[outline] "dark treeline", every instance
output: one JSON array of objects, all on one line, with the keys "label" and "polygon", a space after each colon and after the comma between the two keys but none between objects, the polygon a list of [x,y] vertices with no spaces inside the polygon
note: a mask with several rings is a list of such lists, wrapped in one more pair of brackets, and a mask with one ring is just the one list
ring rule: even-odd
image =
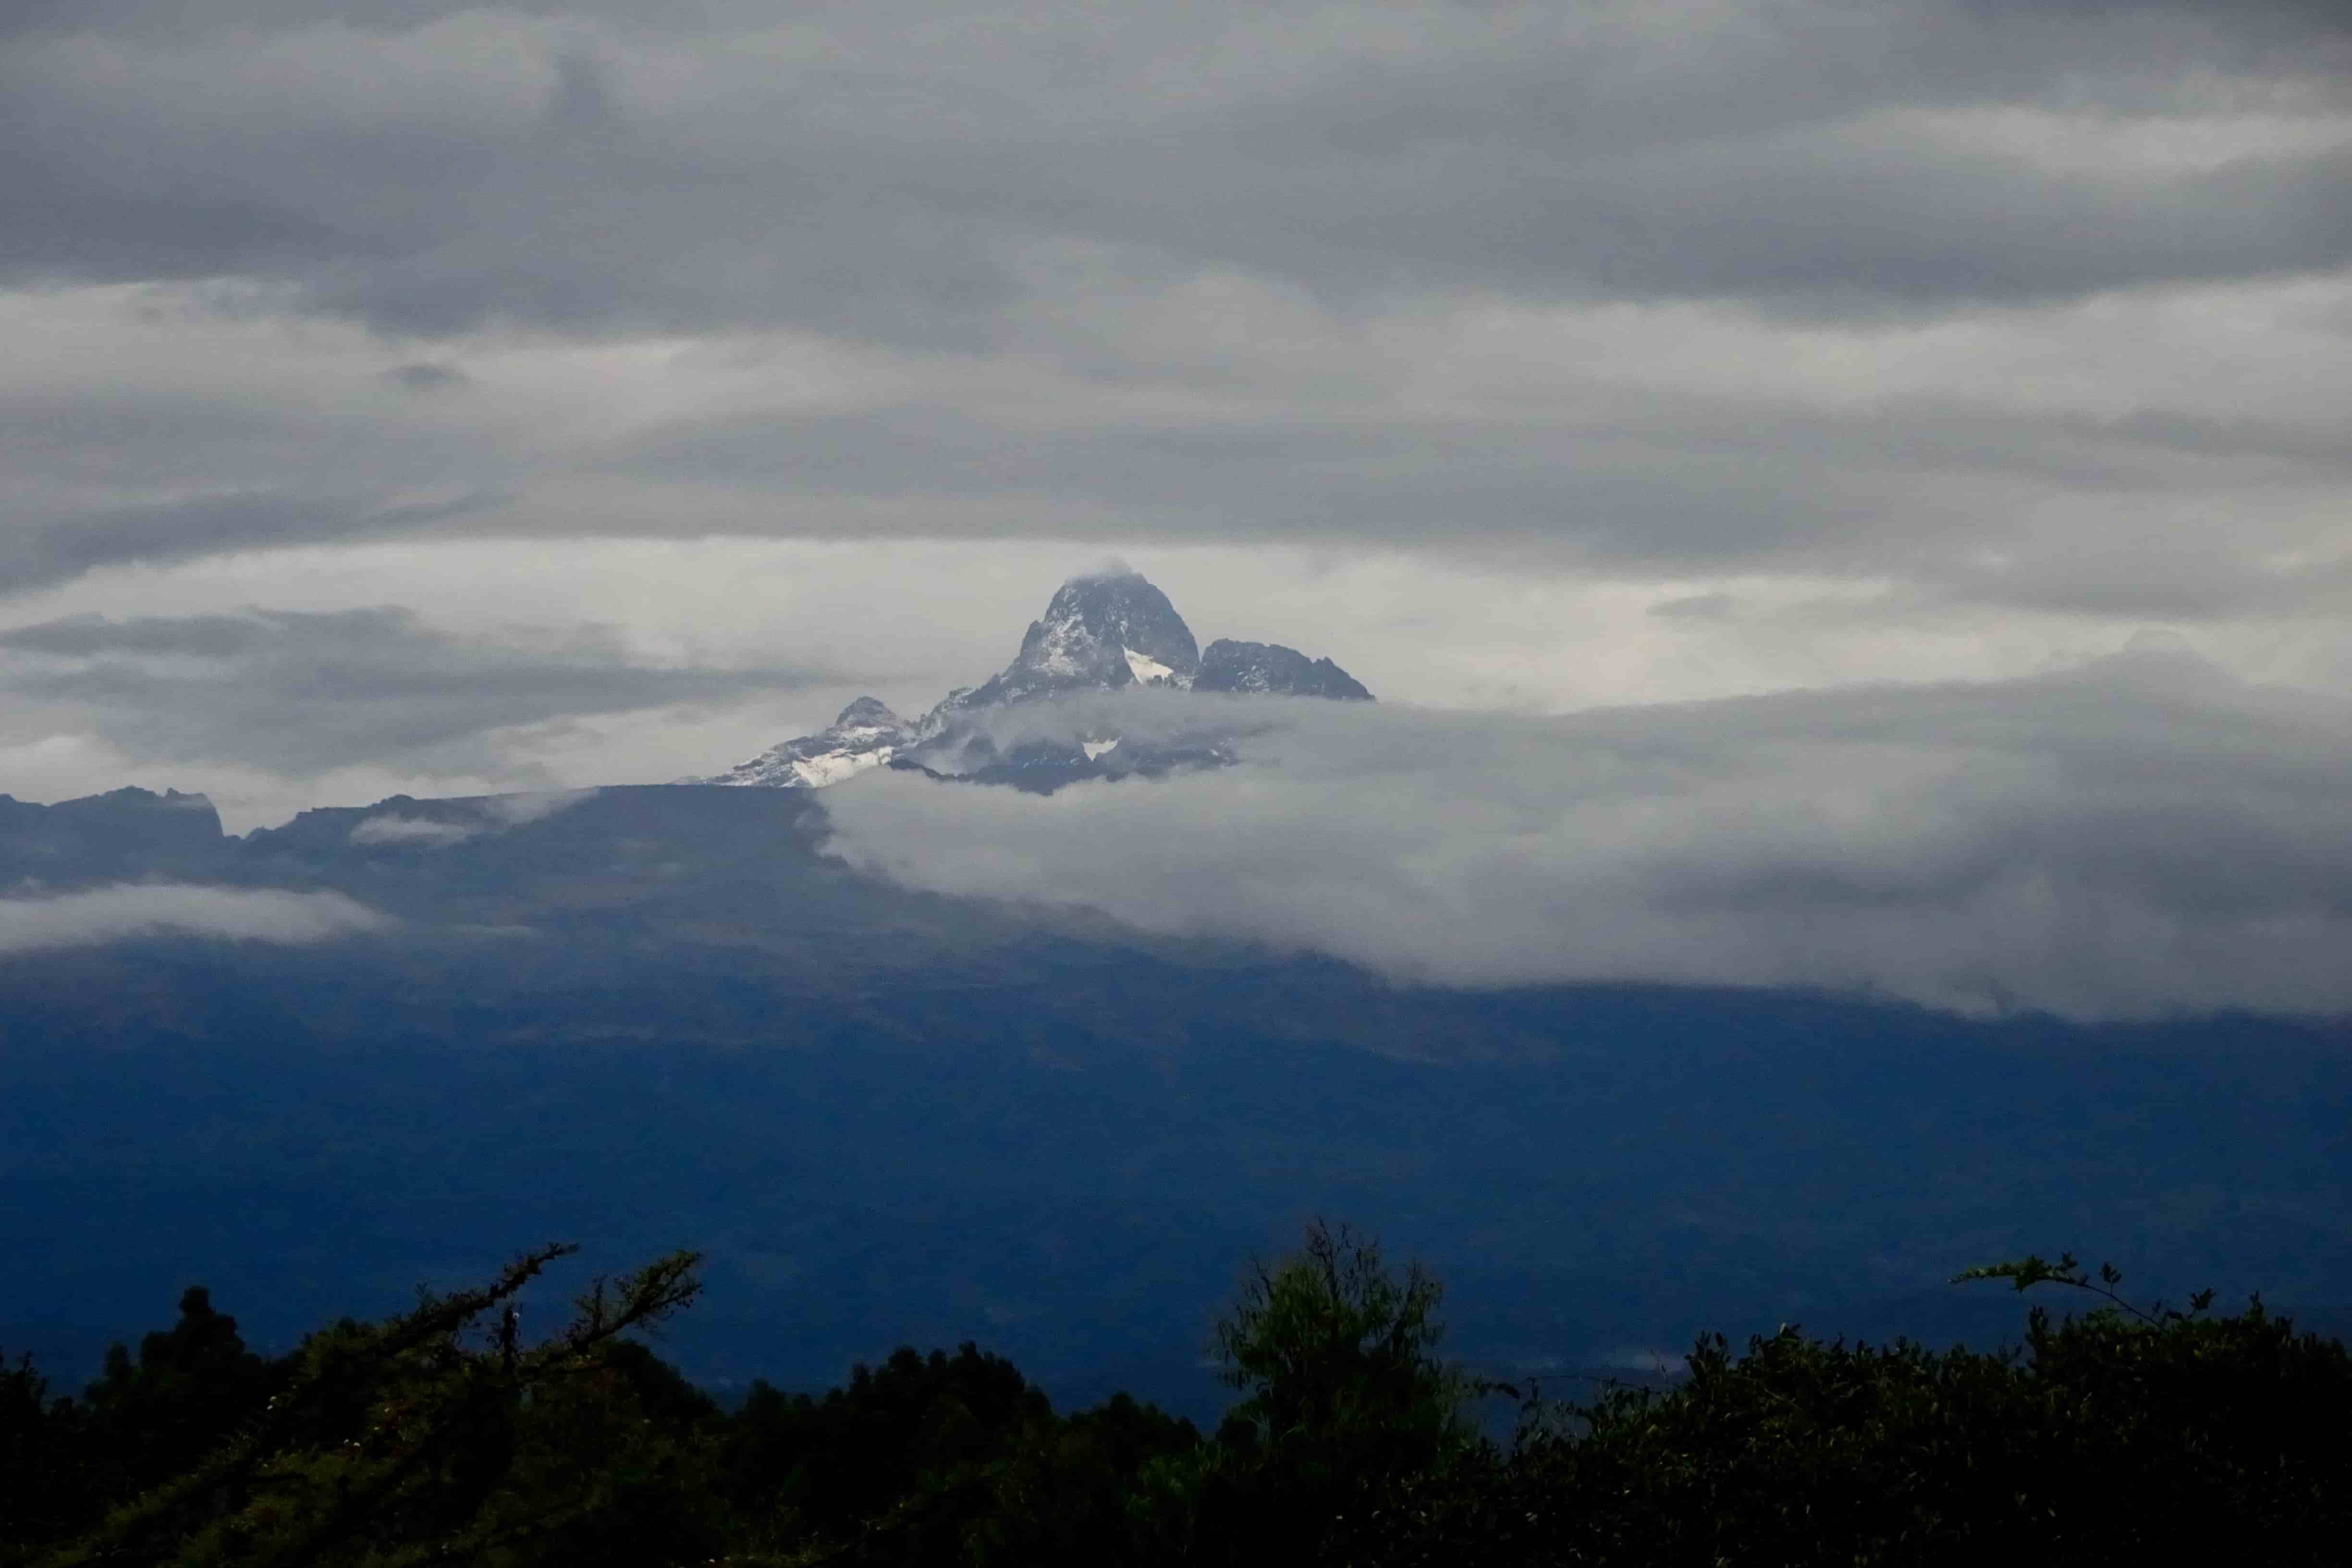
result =
[{"label": "dark treeline", "polygon": [[[76,1397],[53,1396],[28,1359],[0,1365],[0,1564],[683,1564],[1349,1563],[1841,1564],[1954,1563],[2000,1554],[2026,1561],[2341,1563],[2352,1526],[2352,1361],[2340,1342],[2298,1332],[2254,1301],[2234,1315],[2131,1304],[2113,1274],[2031,1258],[1964,1275],[2087,1292],[2080,1314],[2029,1313],[2021,1344],[1994,1352],[1824,1342],[1788,1328],[1736,1353],[1720,1338],[1701,1342],[1670,1391],[1597,1386],[1565,1403],[1470,1378],[1440,1358],[1439,1286],[1417,1267],[1391,1269],[1362,1237],[1314,1226],[1295,1255],[1248,1271],[1214,1344],[1239,1398],[1212,1436],[1124,1395],[1066,1416],[998,1356],[904,1349],[819,1397],[758,1385],[728,1412],[650,1352],[637,1334],[689,1304],[698,1289],[690,1253],[592,1286],[560,1334],[522,1343],[511,1302],[565,1247],[526,1254],[494,1280],[380,1323],[336,1322],[275,1361],[254,1355],[201,1288],[184,1293],[175,1324],[110,1353],[101,1374]],[[1517,1436],[1496,1443],[1475,1415],[1490,1399],[1518,1401]]]}]

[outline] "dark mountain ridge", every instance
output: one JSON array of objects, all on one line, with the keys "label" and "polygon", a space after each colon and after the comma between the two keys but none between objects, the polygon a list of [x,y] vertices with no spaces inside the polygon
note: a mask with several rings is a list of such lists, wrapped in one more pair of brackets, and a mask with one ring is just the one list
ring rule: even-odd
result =
[{"label": "dark mountain ridge", "polygon": [[1366,701],[1373,700],[1370,691],[1328,658],[1310,660],[1297,651],[1280,645],[1218,639],[1205,652],[1192,689],[1207,692],[1264,693]]},{"label": "dark mountain ridge", "polygon": [[677,1327],[668,1352],[714,1387],[756,1372],[818,1387],[898,1343],[991,1345],[1071,1399],[1125,1386],[1206,1416],[1222,1403],[1196,1358],[1237,1258],[1281,1244],[1311,1212],[1357,1218],[1446,1279],[1458,1352],[1498,1373],[1604,1365],[1683,1347],[1698,1327],[1956,1336],[1984,1344],[2014,1331],[2009,1304],[1938,1283],[1985,1258],[2072,1245],[2117,1256],[2154,1292],[2252,1289],[2319,1327],[2339,1322],[2352,1278],[2340,1217],[2352,1185],[2352,1053],[2343,1026],[2233,1017],[2087,1028],[2030,1016],[1987,1023],[1820,995],[1618,985],[1447,991],[1246,943],[1147,937],[1090,914],[912,893],[830,860],[821,793],[637,785],[567,798],[408,799],[318,811],[236,839],[186,798],[131,794],[6,812],[7,824],[124,814],[153,827],[154,858],[51,857],[52,888],[154,877],[341,894],[394,918],[381,929],[291,946],[170,933],[0,957],[0,1194],[12,1265],[0,1342],[68,1377],[95,1366],[100,1336],[205,1282],[268,1345],[336,1311],[399,1309],[417,1283],[467,1280],[530,1240],[572,1237],[608,1258],[695,1245],[711,1252],[711,1300]]},{"label": "dark mountain ridge", "polygon": [[0,795],[0,888],[17,883],[54,886],[165,876],[199,877],[216,858],[225,837],[217,812],[205,796],[169,790],[161,795],[135,786],[44,805]]}]

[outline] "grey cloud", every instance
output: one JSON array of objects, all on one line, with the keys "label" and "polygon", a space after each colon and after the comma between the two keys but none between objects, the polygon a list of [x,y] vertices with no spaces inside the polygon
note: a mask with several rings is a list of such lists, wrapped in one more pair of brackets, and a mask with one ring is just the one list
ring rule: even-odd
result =
[{"label": "grey cloud", "polygon": [[[298,532],[302,513],[313,513],[310,528],[329,535],[383,502],[352,491],[353,464],[381,461],[377,442],[361,445],[319,411],[252,405],[229,389],[113,388],[101,395],[0,385],[0,414],[17,460],[11,478],[51,477],[62,493],[30,512],[0,537],[0,552],[13,550],[21,566],[40,541],[87,532],[102,539],[139,532],[137,520],[155,517],[167,536],[170,519],[184,508],[192,527],[267,535],[271,529]],[[99,491],[174,495],[174,500],[108,504],[89,492]],[[447,467],[434,451],[413,468],[426,472]],[[341,447],[341,472],[331,472],[325,453]],[[53,545],[48,553],[70,560],[73,550]],[[250,521],[235,522],[241,508]]]},{"label": "grey cloud", "polygon": [[[1612,571],[1896,569],[1949,598],[2125,616],[2216,614],[2333,602],[2347,580],[2336,568],[2266,565],[2233,536],[2169,541],[2162,552],[2116,550],[2113,532],[2046,530],[2032,513],[1955,500],[1952,479],[2159,500],[2297,485],[2319,493],[2352,479],[2352,449],[2305,430],[2143,414],[2105,420],[1935,403],[1843,412],[1711,408],[1702,400],[1631,390],[1558,425],[1303,417],[1286,411],[1243,422],[1118,423],[1097,428],[1039,430],[945,406],[906,406],[790,420],[730,417],[655,433],[611,451],[600,467],[659,482],[713,479],[845,498],[1034,498],[1082,505],[1027,521],[1028,531],[1084,537],[1298,538],[1514,548]],[[946,507],[908,514],[907,532],[993,531],[994,519]]]},{"label": "grey cloud", "polygon": [[[0,172],[0,277],[108,280],[205,278],[231,271],[291,287],[299,309],[356,318],[388,332],[435,337],[509,322],[584,334],[813,321],[886,337],[982,342],[986,313],[1017,293],[993,249],[1017,229],[976,212],[988,204],[927,163],[953,163],[955,148],[878,156],[780,106],[755,157],[641,125],[617,102],[595,52],[532,34],[515,41],[537,57],[509,89],[532,109],[469,125],[416,120],[360,131],[327,116],[301,127],[213,112],[200,103],[125,100],[0,56],[0,86],[30,106],[10,165]],[[341,41],[354,54],[372,46],[356,33]],[[188,93],[179,72],[163,93]]]},{"label": "grey cloud", "polygon": [[339,893],[290,891],[177,884],[113,886],[52,897],[0,899],[0,956],[166,935],[288,943],[315,942],[383,929],[394,923],[388,918]]},{"label": "grey cloud", "polygon": [[175,193],[161,184],[124,189],[90,169],[64,166],[53,152],[20,142],[0,153],[0,276],[26,281],[56,279],[104,282],[197,278],[240,270],[283,272],[348,246],[352,238],[331,225],[277,203],[242,198],[221,190]]},{"label": "grey cloud", "polygon": [[[240,0],[194,9],[179,0],[14,0],[0,16],[0,37],[96,34],[110,37],[201,39],[230,27],[263,31],[331,23],[367,32],[393,32],[485,9],[478,0]],[[498,10],[525,16],[598,16],[628,18],[646,31],[693,31],[710,28],[731,16],[741,19],[752,7],[717,0],[676,0],[655,10],[616,0],[504,0]]]},{"label": "grey cloud", "polygon": [[[696,475],[792,481],[810,491],[865,496],[1038,496],[1100,502],[1117,531],[1148,539],[1171,518],[1191,537],[1256,538],[1269,534],[1408,539],[1429,532],[1433,516],[1475,518],[1469,533],[1537,539],[1626,560],[1773,553],[1813,534],[1864,528],[1871,514],[1813,488],[1806,474],[1773,472],[1744,454],[1629,448],[1586,432],[1459,426],[1406,427],[1273,416],[1249,422],[1028,431],[955,410],[907,407],[784,423],[761,418],[655,436],[606,460],[615,470],[674,479]],[[1097,536],[1106,528],[1102,513],[1087,513],[1066,526]]]},{"label": "grey cloud", "polygon": [[[2293,344],[2325,342],[2325,284],[2176,294],[2136,285],[2331,274],[2352,258],[2352,32],[2326,6],[1798,1],[1754,7],[1162,7],[1108,27],[1094,7],[1012,6],[941,17],[921,0],[786,14],[744,0],[672,7],[240,4],[200,8],[105,0],[1,36],[0,280],[204,279],[178,291],[276,331],[280,312],[349,318],[299,347],[172,321],[85,378],[25,369],[0,395],[13,459],[0,483],[0,594],[48,587],[102,566],[415,533],[1084,539],[1088,547],[1244,541],[1468,552],[1646,579],[1763,573],[1894,581],[1914,601],[2110,616],[2308,616],[2343,604],[2328,506],[2352,475],[2331,371],[2297,404]],[[213,387],[147,370],[227,342],[271,370]],[[699,340],[664,365],[548,340],[676,332]],[[2183,364],[2220,357],[2209,392],[2135,350],[2174,331]],[[609,407],[579,394],[611,374]]]},{"label": "grey cloud", "polygon": [[383,373],[384,379],[404,391],[426,395],[462,388],[471,384],[471,378],[457,366],[425,362],[415,362],[394,367]]},{"label": "grey cloud", "polygon": [[383,499],[257,490],[203,496],[163,503],[87,511],[26,523],[0,537],[0,595],[16,594],[70,580],[100,566],[181,563],[232,551],[405,535],[488,509],[506,498],[484,491],[433,502],[386,502]]},{"label": "grey cloud", "polygon": [[[2260,47],[2313,37],[2339,37],[2347,27],[2342,9],[2334,0],[2250,0],[2247,4],[2231,6],[2222,18],[2231,33]],[[1958,0],[1958,12],[2002,19],[2018,16],[2046,18],[2054,16],[2107,19],[2118,17],[2186,18],[2204,23],[2215,15],[2204,0]]]},{"label": "grey cloud", "polygon": [[[1786,100],[1752,103],[1753,75],[1720,83],[1727,103],[1756,107],[1762,124],[1707,126],[1720,108],[1692,100],[1692,117],[1620,104],[1617,124],[1554,77],[1539,89],[1562,107],[1549,116],[1479,110],[1475,126],[1449,127],[1442,106],[1421,106],[1421,130],[1354,140],[1299,122],[1297,107],[1283,106],[1281,135],[1260,140],[1237,128],[1223,163],[1160,169],[1104,195],[1107,236],[1334,288],[1481,288],[1532,299],[1741,297],[1823,315],[2053,300],[2131,285],[2334,269],[2352,250],[2352,161],[2342,150],[2246,161],[2216,173],[2136,178],[2048,172],[1988,149],[1909,145],[1888,125],[1837,122],[1800,69]],[[1929,105],[1946,95],[1935,83],[1905,80]],[[1399,106],[1378,118],[1414,125],[1414,110]]]},{"label": "grey cloud", "polygon": [[391,813],[364,818],[352,827],[349,837],[352,843],[364,845],[413,844],[440,847],[476,837],[484,830],[478,826]]},{"label": "grey cloud", "polygon": [[2352,839],[2341,784],[2352,715],[2343,703],[2241,686],[2189,656],[2146,648],[2073,672],[2009,684],[1872,689],[1594,712],[1551,720],[1299,703],[1238,708],[1142,700],[1014,716],[1016,726],[1198,726],[1247,717],[1240,766],[1210,773],[1072,787],[1046,799],[883,773],[828,791],[835,852],[855,864],[929,890],[1091,906],[1148,931],[1224,935],[1325,952],[1409,977],[1470,984],[1617,980],[1829,987],[1967,1011],[2044,1010],[2083,1018],[2237,1010],[2352,1012]]},{"label": "grey cloud", "polygon": [[[362,763],[384,763],[444,773],[482,768],[496,762],[491,732],[583,717],[721,700],[810,685],[813,675],[784,669],[718,670],[650,668],[635,659],[614,632],[600,626],[462,637],[434,629],[405,610],[388,607],[331,612],[253,611],[245,615],[113,619],[86,615],[0,633],[1,690],[21,706],[44,706],[60,728],[86,728],[136,761],[233,763],[284,773],[305,773]],[[567,803],[561,795],[547,799],[546,810]]]},{"label": "grey cloud", "polygon": [[[16,0],[0,17],[0,36],[90,33],[117,37],[199,38],[230,26],[263,30],[330,22],[368,31],[392,31],[481,10],[478,0],[231,0],[194,9],[180,0]],[[2207,0],[1954,0],[1948,5],[1912,8],[1959,17],[2048,22],[2056,17],[2102,22],[2127,19],[2226,24],[2224,35],[2257,44],[2341,32],[2345,22],[2336,0],[2243,0],[2217,15]],[[626,0],[512,0],[498,9],[519,16],[625,18],[645,34],[689,36],[775,17],[779,7],[755,0],[677,0],[654,11]],[[999,7],[992,15],[1006,19],[1051,15],[1051,5]],[[1469,17],[1513,7],[1466,0],[1449,8]],[[1901,7],[1872,6],[1876,13]]]},{"label": "grey cloud", "polygon": [[223,615],[142,618],[118,622],[97,613],[85,613],[53,621],[0,630],[0,648],[85,658],[112,654],[183,654],[203,658],[230,658],[257,650],[273,636],[270,625],[253,616]]},{"label": "grey cloud", "polygon": [[1721,620],[1729,618],[1737,613],[1738,604],[1734,596],[1727,594],[1715,593],[1706,595],[1689,595],[1661,601],[1651,605],[1647,613],[1654,616],[1673,620]]},{"label": "grey cloud", "polygon": [[[2009,102],[2097,109],[2165,90],[2147,61],[2181,59],[2325,83],[2328,35],[2318,7],[1981,9],[1937,4],[1857,8],[1821,1],[1692,26],[1576,11],[1486,19],[1464,10],[1264,13],[1236,37],[1232,12],[1176,7],[1110,35],[1080,11],[1041,6],[974,18],[952,47],[930,41],[889,5],[796,19],[797,43],[766,84],[686,100],[625,80],[633,49],[725,51],[772,16],[714,7],[699,37],[552,12],[420,14],[415,20],[489,29],[519,58],[504,103],[470,120],[417,112],[361,125],[324,100],[239,106],[190,84],[240,64],[224,41],[175,30],[118,45],[98,71],[52,28],[0,55],[0,82],[21,107],[1,188],[15,203],[3,264],[19,277],[200,277],[231,269],[292,282],[311,307],[427,336],[510,320],[575,331],[797,321],[894,340],[986,343],[1029,288],[1016,262],[1023,249],[1070,243],[1292,279],[1323,291],[1491,289],[1548,298],[1745,296],[1834,310],[2060,297],[2149,280],[2238,277],[2340,266],[2352,228],[2341,154],[2252,156],[2217,174],[2062,177],[1992,153],[1926,150],[1859,122],[1874,110]],[[307,34],[321,70],[353,71],[405,34],[374,11],[362,27]],[[1417,47],[1364,45],[1419,26]],[[249,13],[288,32],[286,11]]]},{"label": "grey cloud", "polygon": [[2124,619],[2175,618],[2194,619],[2270,614],[2302,609],[2326,613],[2343,603],[2352,585],[2352,562],[2269,563],[2218,542],[2190,542],[2159,552],[2106,549],[2084,550],[2062,542],[2000,567],[1972,566],[1964,561],[1947,563],[1941,593],[1951,600],[1997,603],[2011,607],[2103,615]]}]

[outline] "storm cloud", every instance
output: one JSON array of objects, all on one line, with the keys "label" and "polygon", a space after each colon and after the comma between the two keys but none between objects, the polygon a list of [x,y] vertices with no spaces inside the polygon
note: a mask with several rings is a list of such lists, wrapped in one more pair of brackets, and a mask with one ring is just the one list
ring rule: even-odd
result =
[{"label": "storm cloud", "polygon": [[1159,734],[1234,728],[1242,763],[1209,773],[1075,785],[1046,798],[881,772],[827,792],[835,855],[926,890],[1096,908],[1144,931],[1240,938],[1328,953],[1410,979],[1462,984],[1622,981],[1830,988],[1968,1012],[2047,1011],[2080,1019],[2249,1010],[2325,1014],[2352,1012],[2352,819],[2342,785],[2352,710],[2341,701],[2248,688],[2186,652],[2157,646],[2029,681],[1806,694],[1532,719],[1332,704],[1130,699],[1006,717],[1004,741],[1034,729]]}]

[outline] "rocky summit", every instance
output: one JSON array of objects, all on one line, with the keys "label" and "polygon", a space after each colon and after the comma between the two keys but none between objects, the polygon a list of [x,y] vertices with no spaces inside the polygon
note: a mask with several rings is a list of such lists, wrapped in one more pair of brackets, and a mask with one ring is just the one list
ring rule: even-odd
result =
[{"label": "rocky summit", "polygon": [[1115,689],[1132,684],[1188,689],[1200,667],[1200,651],[1192,632],[1163,593],[1137,573],[1073,577],[1056,592],[1040,620],[1032,623],[1011,666],[964,698],[961,706],[973,707],[1021,700],[1073,689]]},{"label": "rocky summit", "polygon": [[1222,639],[1212,644],[1202,658],[1192,689],[1196,690],[1319,697],[1345,700],[1372,700],[1370,691],[1328,658],[1310,660],[1297,650],[1279,645]]},{"label": "rocky summit", "polygon": [[816,788],[835,783],[868,768],[885,763],[915,742],[917,728],[874,697],[861,697],[845,708],[831,725],[814,734],[787,741],[721,774],[691,782],[715,784]]},{"label": "rocky summit", "polygon": [[1159,772],[1170,766],[1230,761],[1230,752],[1210,739],[1175,749],[1141,747],[1108,733],[1061,746],[1028,747],[1016,756],[999,755],[979,722],[992,710],[1052,697],[1131,688],[1372,701],[1371,693],[1328,658],[1312,658],[1285,645],[1219,639],[1203,654],[1189,626],[1162,591],[1132,570],[1116,569],[1072,577],[1055,592],[1041,617],[1030,625],[1011,664],[978,686],[953,690],[919,721],[905,720],[874,697],[860,697],[823,731],[784,742],[720,774],[682,783],[816,789],[884,764],[921,770],[939,776],[1047,786],[1078,777]]}]

